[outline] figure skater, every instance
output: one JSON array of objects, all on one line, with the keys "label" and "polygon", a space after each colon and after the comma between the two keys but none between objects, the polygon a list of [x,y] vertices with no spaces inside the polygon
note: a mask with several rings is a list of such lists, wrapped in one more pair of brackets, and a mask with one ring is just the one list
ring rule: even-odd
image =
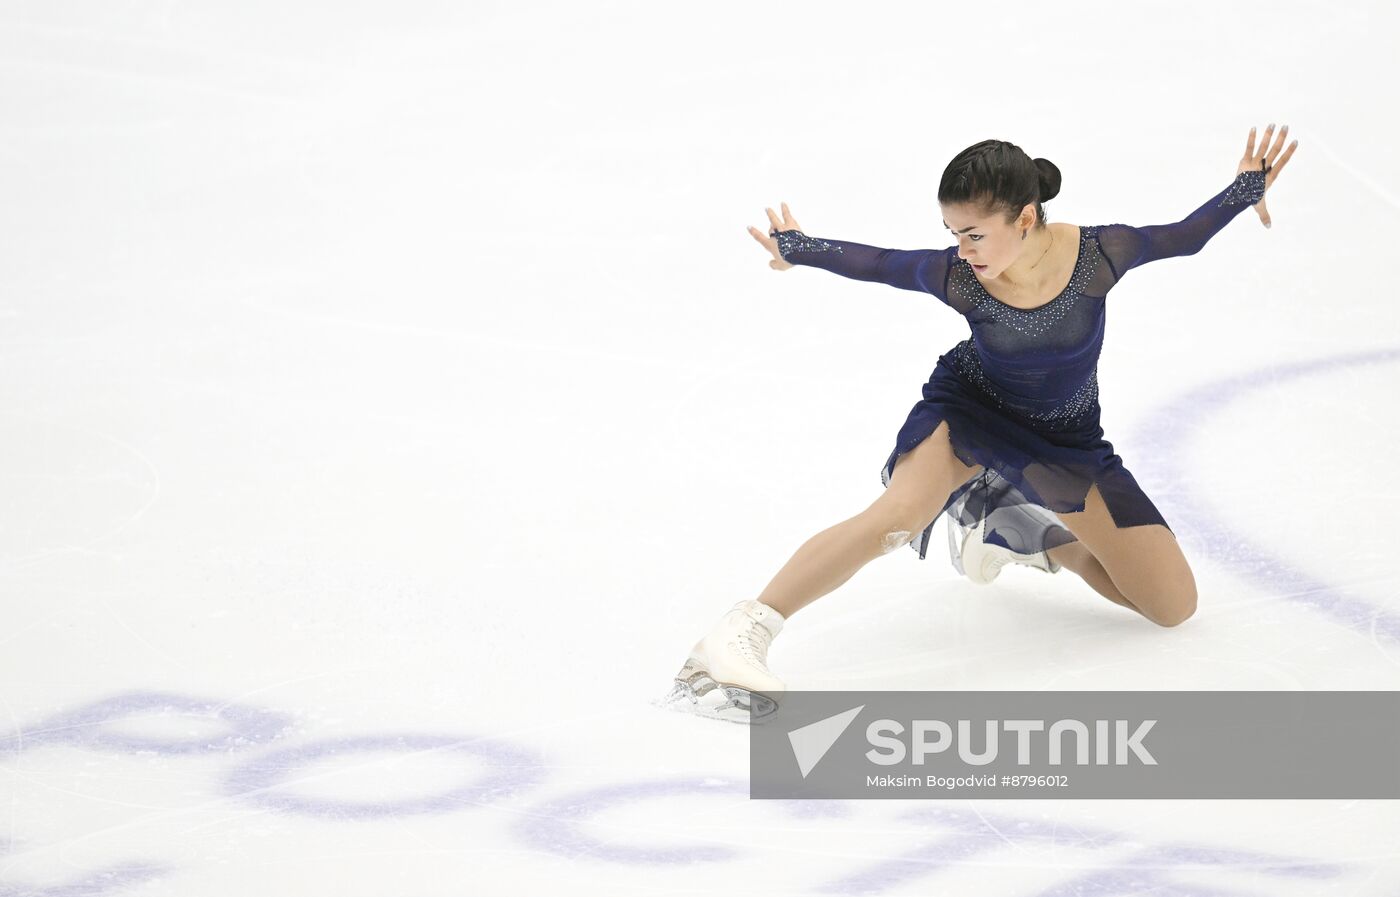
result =
[{"label": "figure skater", "polygon": [[1245,207],[1253,205],[1265,227],[1272,225],[1263,197],[1297,148],[1296,140],[1281,154],[1289,126],[1268,125],[1257,153],[1253,127],[1233,181],[1180,222],[1152,226],[1047,224],[1042,203],[1058,195],[1061,178],[1056,166],[1002,140],[985,140],[962,151],[944,169],[937,196],[944,221],[958,245],[936,250],[895,250],[806,235],[784,202],[781,219],[769,208],[770,231],[748,230],[771,255],[774,271],[805,264],[854,279],[930,293],[968,319],[971,335],[940,357],[880,473],[884,491],[866,510],[807,539],[756,598],[739,602],[693,647],[669,697],[703,712],[740,721],[770,712],[786,685],[767,668],[768,647],[794,612],[839,587],[870,561],[907,544],[925,558],[934,522],[946,510],[952,564],[976,583],[989,583],[1006,563],[1025,564],[1052,574],[1068,567],[1099,594],[1161,626],[1176,626],[1194,614],[1198,596],[1191,569],[1167,523],[1106,440],[1101,425],[1096,372],[1104,335],[1106,294],[1131,270],[1154,260],[1195,254]]}]

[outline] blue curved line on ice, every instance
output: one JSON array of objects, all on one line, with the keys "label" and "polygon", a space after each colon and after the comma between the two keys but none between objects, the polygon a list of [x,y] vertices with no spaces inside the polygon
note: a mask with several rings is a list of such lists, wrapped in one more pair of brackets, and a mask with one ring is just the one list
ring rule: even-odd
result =
[{"label": "blue curved line on ice", "polygon": [[[1277,388],[1306,377],[1372,364],[1382,364],[1400,360],[1400,348],[1366,351],[1312,361],[1271,366],[1199,386],[1157,410],[1135,433],[1131,444],[1143,447],[1141,468],[1168,487],[1149,490],[1177,534],[1195,551],[1261,583],[1278,597],[1321,612],[1345,626],[1369,634],[1373,630],[1394,642],[1400,642],[1400,613],[1353,594],[1341,585],[1328,584],[1251,541],[1248,534],[1236,531],[1208,512],[1205,497],[1194,490],[1192,470],[1182,461],[1187,444],[1199,435],[1202,423],[1215,412],[1255,391]],[[1257,494],[1279,504],[1279,514],[1297,514],[1297,508],[1286,491],[1259,480]],[[1355,508],[1343,505],[1341,513],[1352,514]]]}]

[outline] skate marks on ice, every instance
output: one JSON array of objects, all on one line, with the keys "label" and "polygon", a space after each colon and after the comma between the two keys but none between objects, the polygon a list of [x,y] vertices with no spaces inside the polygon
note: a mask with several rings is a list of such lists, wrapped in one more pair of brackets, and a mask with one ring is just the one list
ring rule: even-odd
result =
[{"label": "skate marks on ice", "polygon": [[[807,860],[790,886],[806,892],[876,894],[929,886],[968,869],[1017,870],[1035,885],[1013,891],[1037,897],[1119,894],[1135,890],[1218,895],[1307,894],[1321,883],[1362,885],[1377,870],[1353,863],[1165,840],[1152,843],[1117,830],[1025,815],[894,801],[750,800],[746,781],[700,774],[635,779],[585,787],[547,780],[561,766],[546,757],[549,748],[460,733],[372,732],[337,738],[320,738],[273,709],[171,693],[136,692],[109,696],[0,736],[0,765],[58,748],[141,758],[143,783],[158,787],[162,772],[186,795],[194,782],[190,762],[201,761],[216,797],[169,809],[132,805],[134,818],[86,833],[84,839],[135,828],[165,816],[178,831],[183,817],[226,807],[233,822],[255,810],[319,826],[432,814],[504,813],[510,824],[489,827],[505,856],[524,851],[590,863],[591,871],[617,883],[627,870],[675,866],[696,877],[713,868],[718,883],[763,855],[799,848],[757,845],[744,831],[774,831],[775,817],[803,823],[803,844],[831,843],[831,849],[799,849]],[[0,851],[0,896],[95,897],[191,869],[155,863],[148,856],[172,854],[170,833],[157,831],[148,847],[125,833],[122,847],[146,855],[71,874],[56,884],[22,881],[14,870],[16,858],[51,846],[25,843],[23,829],[13,832],[8,857]],[[366,757],[389,753],[399,762],[424,757],[445,761],[450,784],[435,793],[363,798],[313,792],[329,759],[360,771],[374,766]],[[656,824],[608,823],[614,813],[650,816]],[[479,846],[475,827],[463,837]]]},{"label": "skate marks on ice", "polygon": [[[49,885],[19,884],[8,881],[6,876],[0,875],[0,897],[96,897],[100,895],[117,894],[127,890],[133,886],[157,879],[174,870],[170,867],[146,863],[125,863],[99,868]],[[0,849],[0,862],[4,862],[6,850]]]},{"label": "skate marks on ice", "polygon": [[102,545],[135,525],[161,496],[161,478],[152,460],[135,446],[110,433],[77,424],[8,412],[0,414],[0,429],[7,437],[0,445],[0,494],[6,495],[6,513],[0,522],[0,572],[13,572],[65,554],[102,553]]}]

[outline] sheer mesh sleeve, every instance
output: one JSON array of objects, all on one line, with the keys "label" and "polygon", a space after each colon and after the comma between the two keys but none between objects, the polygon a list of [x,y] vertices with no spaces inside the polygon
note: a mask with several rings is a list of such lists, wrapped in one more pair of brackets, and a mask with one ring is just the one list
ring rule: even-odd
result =
[{"label": "sheer mesh sleeve", "polygon": [[931,293],[948,305],[947,286],[950,253],[956,248],[909,250],[885,249],[852,242],[823,239],[811,237],[798,230],[793,229],[774,233],[782,257],[789,263],[821,268],[851,279],[883,283],[901,289]]},{"label": "sheer mesh sleeve", "polygon": [[1265,190],[1265,171],[1245,171],[1239,173],[1231,184],[1181,221],[1170,224],[1138,227],[1122,224],[1103,225],[1098,230],[1100,247],[1117,281],[1130,269],[1159,259],[1191,255],[1200,251],[1210,239],[1238,214],[1261,199]]}]

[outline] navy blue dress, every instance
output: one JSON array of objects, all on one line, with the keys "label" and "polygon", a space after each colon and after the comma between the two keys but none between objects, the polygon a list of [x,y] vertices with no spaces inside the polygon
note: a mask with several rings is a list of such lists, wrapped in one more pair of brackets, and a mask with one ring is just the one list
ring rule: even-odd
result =
[{"label": "navy blue dress", "polygon": [[[1237,214],[1264,196],[1265,172],[1247,171],[1179,223],[1138,227],[1120,224],[1081,227],[1077,259],[1068,285],[1055,299],[1028,311],[992,298],[955,246],[934,250],[884,249],[842,240],[815,238],[796,230],[774,232],[782,257],[791,264],[822,268],[853,279],[930,293],[968,319],[972,335],[938,358],[936,366],[896,438],[894,448],[880,474],[887,488],[897,460],[947,420],[952,450],[963,463],[986,468],[952,492],[939,515],[955,504],[962,522],[972,527],[985,514],[988,523],[986,540],[1026,553],[1044,550],[1075,540],[1054,515],[1083,510],[1091,484],[1096,484],[1117,527],[1167,523],[1103,435],[1098,398],[1097,365],[1105,334],[1105,296],[1131,269],[1159,259],[1195,254]],[[933,528],[932,522],[910,545],[924,559]],[[1028,504],[1045,511],[1026,514]]]}]

